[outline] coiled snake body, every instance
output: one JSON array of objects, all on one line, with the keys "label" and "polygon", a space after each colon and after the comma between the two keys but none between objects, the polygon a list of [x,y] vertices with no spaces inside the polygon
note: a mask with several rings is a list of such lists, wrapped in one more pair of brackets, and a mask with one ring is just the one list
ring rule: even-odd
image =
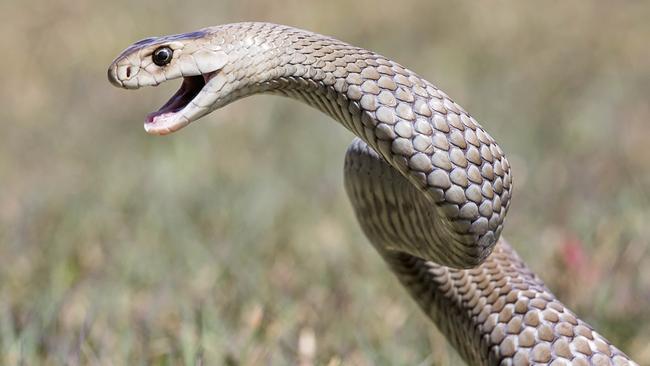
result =
[{"label": "coiled snake body", "polygon": [[161,109],[147,116],[144,129],[153,134],[171,133],[210,112],[240,98],[257,93],[279,94],[300,100],[328,114],[357,136],[347,152],[345,164],[345,182],[347,191],[364,232],[420,306],[469,364],[627,365],[635,363],[564,306],[525,265],[506,241],[500,237],[512,190],[510,165],[494,139],[462,108],[439,89],[413,72],[382,56],[328,37],[291,27],[266,23],[239,23],[207,28],[191,33],[146,39],[133,44],[117,57],[108,70],[109,80],[117,86],[132,89],[159,84],[171,79],[184,78],[181,88]]}]

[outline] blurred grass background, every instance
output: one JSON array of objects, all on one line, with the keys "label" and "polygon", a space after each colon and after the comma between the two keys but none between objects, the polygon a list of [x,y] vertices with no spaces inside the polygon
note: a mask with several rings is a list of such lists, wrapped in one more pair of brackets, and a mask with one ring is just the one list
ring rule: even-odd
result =
[{"label": "blurred grass background", "polygon": [[214,24],[251,20],[284,23],[328,34],[393,58],[437,84],[480,120],[505,149],[514,167],[515,195],[504,234],[561,299],[641,364],[650,364],[650,143],[650,51],[650,7],[647,2],[624,1],[562,2],[437,2],[349,1],[307,2],[295,0],[110,2],[11,0],[0,3],[0,30],[3,46],[0,104],[0,363],[5,364],[163,365],[190,364],[454,365],[461,361],[415,306],[359,231],[342,187],[342,159],[352,135],[304,105],[280,98],[259,96],[240,101],[169,137],[155,138],[142,132],[143,115],[162,104],[177,87],[175,83],[133,93],[111,87],[104,74],[109,63],[125,46],[146,36],[179,33]]}]

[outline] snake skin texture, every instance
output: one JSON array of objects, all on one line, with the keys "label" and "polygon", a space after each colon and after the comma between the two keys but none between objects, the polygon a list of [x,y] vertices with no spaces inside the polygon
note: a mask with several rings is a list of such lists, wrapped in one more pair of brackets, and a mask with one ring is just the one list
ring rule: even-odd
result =
[{"label": "snake skin texture", "polygon": [[[413,297],[469,364],[485,365],[514,364],[635,365],[632,361],[559,302],[500,236],[511,199],[512,183],[510,166],[500,147],[472,116],[434,85],[397,63],[377,54],[322,35],[286,26],[264,23],[238,23],[207,28],[191,33],[145,39],[130,46],[115,59],[108,70],[108,78],[116,86],[133,89],[182,78],[182,87],[161,109],[147,116],[144,129],[153,134],[166,134],[176,131],[212,111],[248,95],[263,93],[281,95],[300,100],[326,113],[357,136],[347,153],[345,167],[346,187],[361,226],[369,239]],[[154,62],[152,55],[164,47],[171,56],[163,62]]]}]

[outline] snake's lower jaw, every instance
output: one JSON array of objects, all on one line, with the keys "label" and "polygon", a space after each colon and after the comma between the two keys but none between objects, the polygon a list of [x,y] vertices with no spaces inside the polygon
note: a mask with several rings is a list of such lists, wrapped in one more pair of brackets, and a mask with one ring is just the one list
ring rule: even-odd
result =
[{"label": "snake's lower jaw", "polygon": [[166,135],[176,131],[184,127],[189,124],[189,120],[183,118],[176,113],[168,113],[157,116],[152,122],[145,121],[144,128],[147,133],[154,135]]}]

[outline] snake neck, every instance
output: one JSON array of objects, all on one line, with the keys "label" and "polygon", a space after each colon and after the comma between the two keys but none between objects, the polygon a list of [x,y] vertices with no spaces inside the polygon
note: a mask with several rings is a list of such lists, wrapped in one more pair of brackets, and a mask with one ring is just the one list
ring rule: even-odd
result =
[{"label": "snake neck", "polygon": [[[221,80],[218,86],[219,99],[211,108],[216,109],[244,97],[261,93],[281,95],[303,102],[325,113],[356,134],[363,133],[363,128],[360,120],[355,122],[355,118],[360,119],[363,109],[358,103],[353,109],[350,96],[358,95],[360,101],[362,91],[358,89],[363,81],[362,72],[369,67],[377,67],[383,64],[390,68],[393,63],[370,52],[327,37],[293,28],[265,23],[243,23],[243,27],[226,26],[216,32],[214,38],[225,43],[224,49],[229,56],[230,62],[214,77]],[[253,28],[257,36],[253,39],[249,36]],[[379,94],[378,86],[371,86],[373,91]],[[374,126],[377,122],[368,120],[367,123]],[[392,160],[392,154],[386,154],[385,158]],[[368,83],[365,88],[371,87]]]}]

